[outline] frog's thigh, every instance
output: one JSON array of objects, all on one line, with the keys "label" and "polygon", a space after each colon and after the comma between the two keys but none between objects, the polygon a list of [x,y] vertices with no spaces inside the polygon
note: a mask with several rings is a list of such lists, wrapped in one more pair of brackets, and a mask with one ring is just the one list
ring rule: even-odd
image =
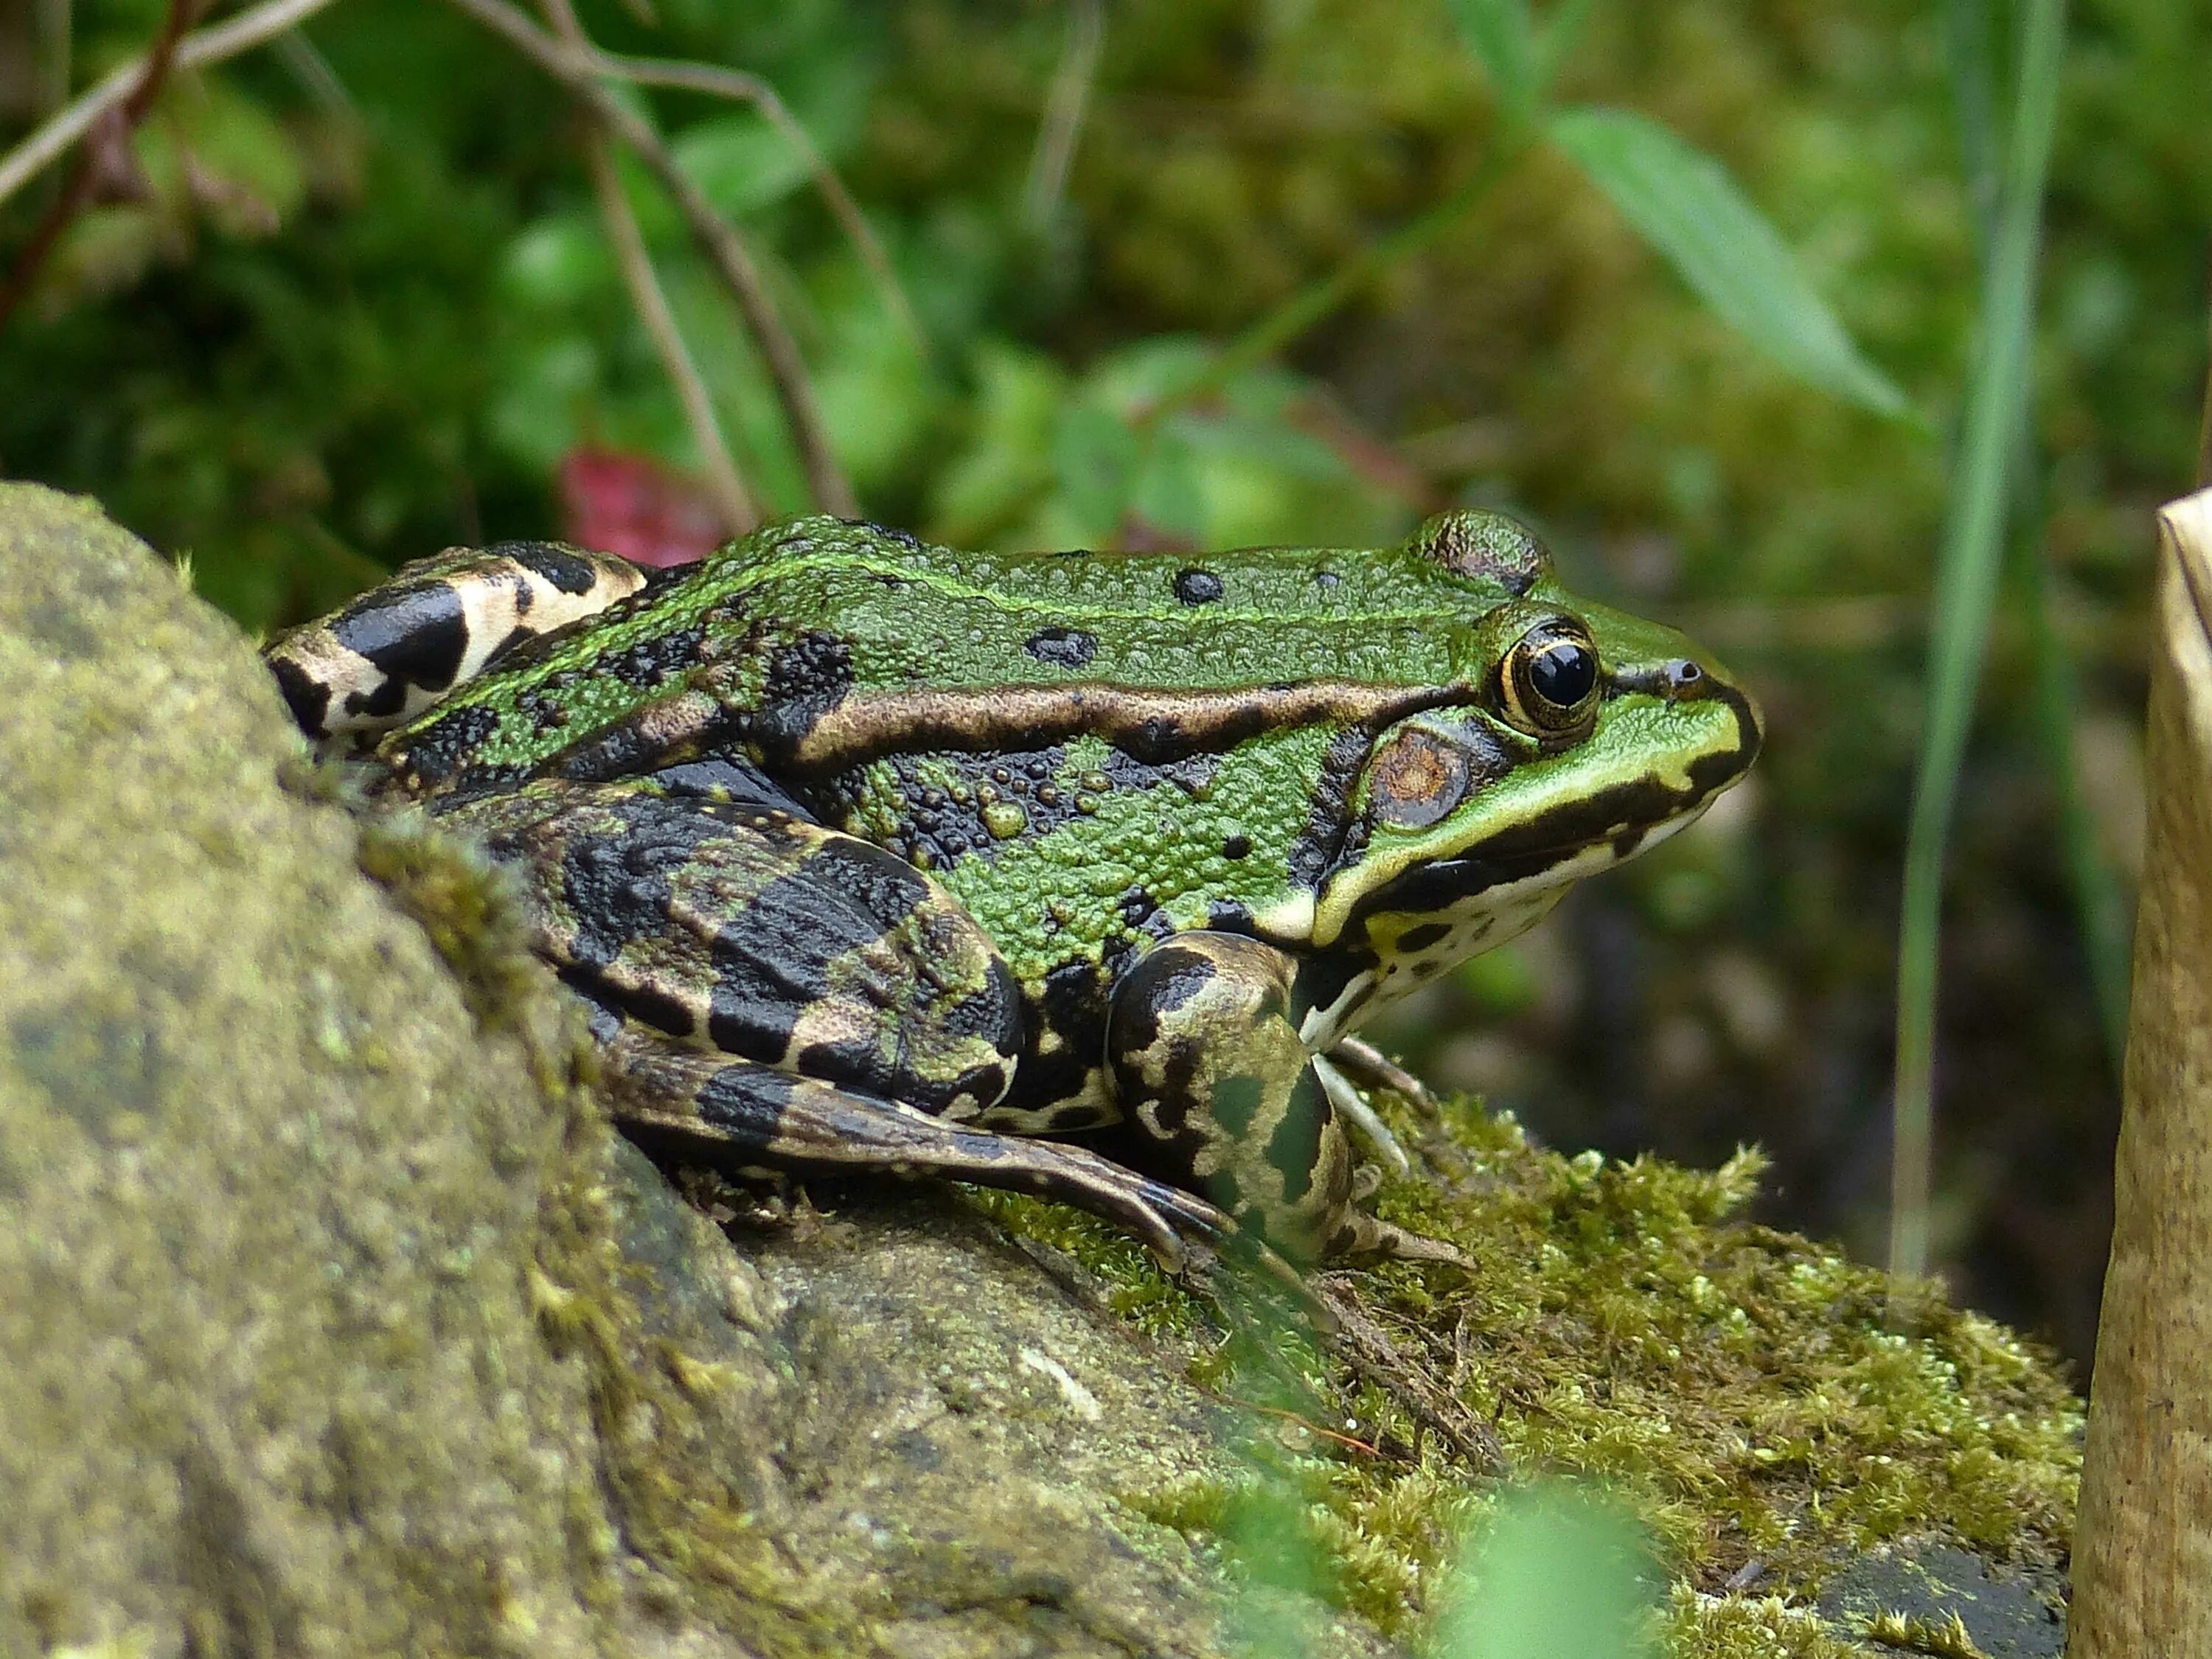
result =
[{"label": "frog's thigh", "polygon": [[1018,986],[988,936],[943,888],[875,845],[775,809],[664,795],[633,784],[572,784],[467,811],[499,858],[526,862],[538,878],[539,945],[577,989],[678,1040],[890,1099],[957,1121],[970,1120],[1006,1095],[1019,1049],[1023,1020]]},{"label": "frog's thigh", "polygon": [[1229,1218],[1204,1200],[1121,1167],[1083,1149],[964,1127],[881,1096],[785,1073],[763,1065],[686,1048],[630,1023],[605,1046],[607,1090],[617,1117],[633,1138],[726,1165],[759,1162],[803,1170],[858,1170],[903,1176],[948,1178],[1040,1194],[1076,1205],[1131,1231],[1173,1267],[1180,1264],[1187,1240],[1219,1241],[1232,1231]]},{"label": "frog's thigh", "polygon": [[509,646],[603,610],[642,587],[646,573],[615,556],[544,543],[513,542],[483,550],[459,549],[410,564],[342,610],[289,632],[264,652],[295,719],[310,738],[321,738],[379,731],[397,725],[475,676]]},{"label": "frog's thigh", "polygon": [[1352,1201],[1352,1167],[1343,1129],[1311,1068],[1291,1012],[1291,959],[1255,939],[1195,931],[1176,936],[1151,950],[1116,988],[1109,1026],[1109,1055],[1125,1113],[1203,1191],[1295,1260],[1309,1261],[1358,1246],[1363,1241]]}]

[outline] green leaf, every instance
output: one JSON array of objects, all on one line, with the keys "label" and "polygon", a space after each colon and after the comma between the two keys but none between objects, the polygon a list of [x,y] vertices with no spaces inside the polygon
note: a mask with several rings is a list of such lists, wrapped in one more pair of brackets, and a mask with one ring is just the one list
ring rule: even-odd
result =
[{"label": "green leaf", "polygon": [[1907,416],[1912,410],[1902,391],[1863,355],[1814,288],[1782,236],[1717,162],[1656,122],[1626,111],[1581,106],[1561,112],[1548,123],[1548,134],[1676,270],[1716,315],[1796,377],[1808,384],[1889,416]]},{"label": "green leaf", "polygon": [[1438,1651],[1450,1659],[1520,1659],[1540,1654],[1549,1659],[1652,1659],[1656,1649],[1650,1628],[1658,1577],[1641,1530],[1622,1509],[1571,1487],[1547,1486],[1508,1491],[1486,1530],[1474,1543],[1460,1569],[1469,1583],[1444,1617]]},{"label": "green leaf", "polygon": [[672,147],[678,161],[720,211],[735,217],[752,213],[784,198],[806,183],[810,176],[808,158],[763,118],[748,110],[705,120],[686,129]]},{"label": "green leaf", "polygon": [[1055,435],[1054,455],[1060,501],[1083,526],[1086,538],[1101,547],[1115,544],[1136,487],[1144,459],[1143,446],[1137,434],[1118,416],[1089,404],[1071,404],[1062,413]]},{"label": "green leaf", "polygon": [[1533,107],[1540,82],[1540,61],[1536,33],[1525,0],[1447,0],[1462,42],[1488,73],[1504,102],[1523,114]]}]

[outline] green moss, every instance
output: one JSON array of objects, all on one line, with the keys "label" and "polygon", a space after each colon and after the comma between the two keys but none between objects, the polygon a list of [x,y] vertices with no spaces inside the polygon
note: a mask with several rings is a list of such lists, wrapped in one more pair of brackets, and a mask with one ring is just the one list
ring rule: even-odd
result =
[{"label": "green moss", "polygon": [[[1492,1425],[1515,1476],[1559,1473],[1604,1482],[1649,1525],[1675,1586],[1664,1623],[1671,1652],[1828,1656],[1848,1651],[1808,1609],[1826,1576],[1850,1557],[1893,1538],[1946,1538],[1995,1562],[2045,1567],[2062,1560],[2078,1481],[2080,1403],[2047,1360],[1984,1317],[1952,1307],[1933,1284],[1901,1284],[1807,1240],[1735,1218],[1755,1191],[1764,1160],[1745,1150],[1714,1171],[1554,1153],[1531,1144],[1511,1118],[1457,1102],[1435,1127],[1386,1098],[1394,1129],[1420,1156],[1414,1176],[1383,1185],[1376,1206],[1385,1218],[1457,1245],[1478,1267],[1394,1263],[1336,1279],[1419,1373]],[[1223,1333],[1250,1317],[1237,1304],[1200,1304],[1165,1279],[1144,1252],[1091,1219],[1032,1200],[991,1197],[984,1206],[1012,1230],[1063,1249],[1106,1283],[1112,1301],[1151,1332],[1192,1343],[1191,1380],[1230,1400],[1255,1401],[1249,1481],[1182,1480],[1123,1495],[1146,1517],[1221,1544],[1233,1560],[1254,1505],[1271,1504],[1322,1568],[1322,1592],[1395,1635],[1419,1641],[1430,1626],[1459,1540],[1487,1514],[1495,1480],[1462,1465],[1422,1430],[1401,1389],[1291,1364],[1261,1367]],[[1727,1591],[1730,1577],[1755,1562],[1757,1595]],[[1316,1397],[1268,1407],[1304,1384]]]}]

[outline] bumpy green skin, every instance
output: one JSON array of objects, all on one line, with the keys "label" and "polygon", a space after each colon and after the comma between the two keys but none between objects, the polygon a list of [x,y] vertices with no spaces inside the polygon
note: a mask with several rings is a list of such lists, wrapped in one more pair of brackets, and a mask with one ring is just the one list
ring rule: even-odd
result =
[{"label": "bumpy green skin", "polygon": [[[1751,700],[1672,630],[1570,599],[1526,531],[1496,514],[1451,514],[1385,550],[1266,549],[1198,556],[963,554],[870,526],[817,518],[770,527],[567,629],[514,646],[465,684],[483,652],[450,623],[478,610],[457,566],[451,602],[410,595],[436,629],[374,659],[388,679],[348,693],[347,705],[403,707],[459,685],[380,745],[385,792],[466,821],[536,878],[542,948],[601,1009],[603,1039],[661,1085],[681,1085],[690,1129],[728,1154],[926,1169],[1060,1193],[1120,1218],[1162,1247],[1235,1218],[1300,1257],[1410,1243],[1352,1212],[1344,1131],[1305,1061],[1334,1047],[1380,1002],[1538,920],[1572,880],[1620,860],[1692,816],[1748,766],[1760,734]],[[1036,1148],[992,1147],[988,1131],[1057,1133],[1126,1121],[1170,1181],[1209,1192],[1218,1212]],[[275,657],[296,708],[314,665],[281,642]],[[513,549],[486,556],[485,582],[515,580]],[[713,1058],[653,1058],[648,1034]]]}]

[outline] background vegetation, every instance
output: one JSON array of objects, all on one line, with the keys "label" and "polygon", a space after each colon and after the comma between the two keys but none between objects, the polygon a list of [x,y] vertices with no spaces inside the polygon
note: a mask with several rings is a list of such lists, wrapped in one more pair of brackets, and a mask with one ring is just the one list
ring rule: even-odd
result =
[{"label": "background vegetation", "polygon": [[[1383,1034],[1442,1084],[1483,1089],[1553,1143],[1717,1162],[1747,1139],[1775,1156],[1770,1218],[1882,1251],[1899,868],[1923,706],[1927,609],[1975,322],[2012,48],[1979,6],[1893,0],[1568,0],[1532,44],[1559,99],[1642,112],[1726,165],[1857,343],[1867,380],[1811,386],[1731,329],[1532,114],[1477,5],[1432,0],[760,0],[585,4],[582,27],[608,50],[734,66],[768,82],[859,203],[874,243],[856,242],[792,137],[753,106],[694,91],[623,89],[715,208],[744,229],[814,379],[835,453],[867,514],[949,542],[1089,546],[1378,542],[1453,501],[1506,506],[1543,527],[1573,584],[1685,625],[1748,674],[1771,716],[1760,774],[1692,836],[1581,893],[1538,935],[1474,963]],[[708,466],[611,247],[570,97],[468,15],[422,0],[337,0],[297,32],[218,67],[175,70],[135,135],[96,129],[86,197],[0,337],[0,471],[97,494],[132,529],[193,561],[200,589],[252,629],[321,611],[405,559],[449,544],[552,532],[679,542],[730,500],[685,484]],[[2212,9],[2167,0],[2078,0],[2069,15],[2031,359],[2032,465],[1963,781],[1944,918],[1932,1249],[1964,1296],[2087,1358],[2104,1254],[2117,1068],[2099,1009],[2084,871],[2127,875],[2135,845],[2150,507],[2190,485],[2203,374]],[[805,507],[808,480],[758,351],[663,191],[625,158],[618,175],[743,483],[765,512]],[[159,0],[0,0],[0,144],[157,37]],[[0,256],[21,258],[66,168],[0,204]]]}]

